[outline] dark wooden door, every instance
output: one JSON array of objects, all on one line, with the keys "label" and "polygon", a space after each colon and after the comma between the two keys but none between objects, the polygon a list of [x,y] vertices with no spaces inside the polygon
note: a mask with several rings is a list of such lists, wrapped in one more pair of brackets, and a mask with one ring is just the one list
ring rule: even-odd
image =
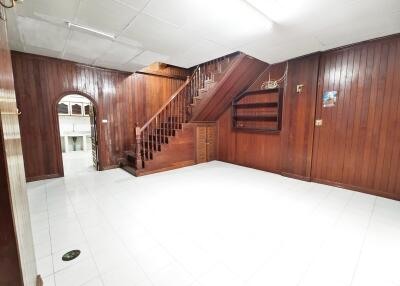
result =
[{"label": "dark wooden door", "polygon": [[91,103],[89,107],[89,111],[91,130],[91,138],[92,152],[93,166],[97,169],[95,170],[99,170],[98,153],[98,141],[96,121],[96,110],[92,104]]}]

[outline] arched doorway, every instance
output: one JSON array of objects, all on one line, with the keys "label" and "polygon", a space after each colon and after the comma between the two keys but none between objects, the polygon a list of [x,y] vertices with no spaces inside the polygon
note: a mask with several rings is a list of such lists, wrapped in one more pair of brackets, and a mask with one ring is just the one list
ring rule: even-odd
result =
[{"label": "arched doorway", "polygon": [[70,93],[62,96],[57,103],[57,113],[61,155],[61,161],[63,168],[64,176],[70,176],[87,172],[91,172],[99,170],[98,151],[98,139],[96,120],[97,107],[95,103],[92,99],[85,95],[74,93]]}]

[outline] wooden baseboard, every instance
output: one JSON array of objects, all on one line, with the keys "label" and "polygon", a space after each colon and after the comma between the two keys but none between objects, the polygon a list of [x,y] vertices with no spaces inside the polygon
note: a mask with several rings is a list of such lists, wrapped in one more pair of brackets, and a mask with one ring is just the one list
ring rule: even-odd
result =
[{"label": "wooden baseboard", "polygon": [[26,178],[26,182],[30,182],[42,180],[51,179],[61,177],[63,177],[63,175],[56,173],[58,174],[41,175],[43,176],[28,177]]},{"label": "wooden baseboard", "polygon": [[101,168],[100,171],[103,171],[112,169],[119,168],[119,165],[109,165],[111,166],[106,166]]},{"label": "wooden baseboard", "polygon": [[289,173],[283,172],[281,172],[281,176],[282,174],[283,176],[291,178],[310,182],[312,178],[304,176],[296,174]]},{"label": "wooden baseboard", "polygon": [[176,169],[190,166],[195,165],[195,161],[193,160],[189,160],[191,161],[185,161],[173,164],[167,167],[162,168],[153,170],[147,171],[144,169],[140,170],[136,170],[135,173],[136,176],[142,176],[156,173],[163,172]]},{"label": "wooden baseboard", "polygon": [[251,166],[241,165],[234,162],[225,161],[223,160],[218,160],[220,161],[232,164],[250,168],[268,172],[273,173],[279,174],[283,176],[310,182],[314,182],[323,184],[333,186],[350,190],[364,193],[377,196],[383,197],[400,201],[400,194],[386,193],[371,189],[347,184],[344,184],[327,180],[307,177],[295,174],[288,173],[284,172],[278,172],[275,170],[267,170],[263,169],[255,168]]},{"label": "wooden baseboard", "polygon": [[337,187],[351,190],[359,192],[377,196],[383,197],[400,201],[400,195],[398,194],[386,193],[371,189],[352,185],[340,183],[338,182],[334,182],[327,180],[315,178],[311,178],[311,181],[314,182]]}]

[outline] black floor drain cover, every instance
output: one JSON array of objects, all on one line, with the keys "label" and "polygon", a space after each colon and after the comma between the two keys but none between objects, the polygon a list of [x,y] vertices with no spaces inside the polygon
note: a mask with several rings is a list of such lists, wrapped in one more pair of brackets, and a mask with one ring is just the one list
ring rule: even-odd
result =
[{"label": "black floor drain cover", "polygon": [[66,253],[62,256],[62,260],[65,261],[70,261],[76,258],[80,255],[81,251],[79,250],[73,250],[71,251],[70,251]]}]

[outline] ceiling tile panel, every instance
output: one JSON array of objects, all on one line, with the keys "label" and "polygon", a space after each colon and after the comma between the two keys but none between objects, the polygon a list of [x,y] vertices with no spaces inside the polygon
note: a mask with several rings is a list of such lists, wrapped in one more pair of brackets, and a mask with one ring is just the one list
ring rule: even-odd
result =
[{"label": "ceiling tile panel", "polygon": [[34,46],[26,45],[24,48],[24,52],[50,57],[59,58],[61,54],[61,52],[59,52],[52,50],[44,48]]},{"label": "ceiling tile panel", "polygon": [[323,30],[319,31],[316,36],[323,46],[323,49],[328,49],[366,40],[392,34],[398,32],[400,25],[400,11],[386,16],[376,21],[368,21],[366,22],[362,19],[354,19],[353,25],[342,24]]},{"label": "ceiling tile panel", "polygon": [[130,62],[122,66],[122,70],[131,72],[135,72],[144,68],[146,66],[142,65],[132,62]]},{"label": "ceiling tile panel", "polygon": [[106,53],[100,56],[99,60],[117,64],[124,64],[128,62],[136,56],[142,52],[142,50],[140,49],[129,46],[115,42],[111,45],[111,46],[106,52]]},{"label": "ceiling tile panel", "polygon": [[183,28],[205,39],[211,40],[220,45],[230,48],[236,48],[256,38],[263,37],[271,33],[271,22],[264,16],[241,0],[221,0],[217,1],[209,0],[193,0],[193,11],[196,13],[192,15],[190,21],[185,24]]},{"label": "ceiling tile panel", "polygon": [[68,41],[66,48],[66,53],[71,54],[85,58],[94,60],[106,52],[111,45],[112,41],[104,38],[95,36],[91,34],[84,33],[76,31],[72,31],[70,39]]},{"label": "ceiling tile panel", "polygon": [[66,60],[69,60],[75,62],[86,64],[91,64],[93,61],[93,59],[86,58],[82,56],[73,54],[66,52],[62,58]]},{"label": "ceiling tile panel", "polygon": [[129,39],[139,42],[144,48],[163,54],[166,54],[172,56],[188,49],[197,39],[195,34],[178,28],[175,26],[159,20],[153,17],[142,14],[137,17],[133,23],[125,32],[122,36]]},{"label": "ceiling tile panel", "polygon": [[27,17],[18,16],[17,21],[19,30],[22,36],[23,42],[27,45],[46,49],[60,52],[63,50],[68,34],[68,30],[66,27],[53,25],[42,21]]},{"label": "ceiling tile panel", "polygon": [[[147,4],[151,0],[114,0],[115,2],[123,4],[133,8],[139,11],[143,9]],[[166,2],[168,2],[167,0]]]},{"label": "ceiling tile panel", "polygon": [[200,39],[195,43],[191,47],[181,54],[182,58],[189,59],[198,63],[204,62],[223,56],[228,54],[234,52],[234,50],[225,48],[219,45],[209,41]]},{"label": "ceiling tile panel", "polygon": [[[8,10],[8,31],[10,43],[12,49],[52,56],[57,56],[89,64],[96,62],[108,67],[133,71],[138,68],[156,61],[162,61],[174,65],[189,67],[222,55],[238,50],[265,61],[272,63],[314,52],[373,38],[400,32],[400,0],[394,0],[217,0],[45,0],[26,0],[13,9]],[[114,43],[106,38],[74,29],[70,33],[65,24],[65,20],[118,36]],[[268,18],[275,21],[270,30]],[[252,3],[253,7],[249,6],[247,2]]]},{"label": "ceiling tile panel", "polygon": [[196,4],[199,4],[194,1],[182,0],[167,0],[169,1],[161,0],[151,0],[150,2],[143,11],[146,14],[162,20],[180,27],[188,24],[191,20],[196,14]]},{"label": "ceiling tile panel", "polygon": [[165,55],[150,51],[144,51],[144,52],[140,54],[131,61],[132,63],[139,64],[145,66],[147,66],[155,62],[163,62],[167,61],[169,57],[166,55]]},{"label": "ceiling tile panel", "polygon": [[17,16],[14,10],[11,9],[7,10],[7,28],[8,40],[10,48],[10,49],[20,51],[24,51],[24,46],[21,40],[21,35],[19,31],[17,19]]},{"label": "ceiling tile panel", "polygon": [[74,17],[79,4],[79,0],[67,0],[69,1],[61,0],[32,0],[30,1],[25,1],[22,3],[17,5],[16,8],[18,15],[37,18],[40,19],[58,23],[65,21],[72,21]]},{"label": "ceiling tile panel", "polygon": [[96,29],[103,32],[114,34],[120,33],[128,24],[138,13],[138,11],[125,5],[119,3],[111,0],[81,0],[81,2],[77,18],[77,23],[81,25]]}]

